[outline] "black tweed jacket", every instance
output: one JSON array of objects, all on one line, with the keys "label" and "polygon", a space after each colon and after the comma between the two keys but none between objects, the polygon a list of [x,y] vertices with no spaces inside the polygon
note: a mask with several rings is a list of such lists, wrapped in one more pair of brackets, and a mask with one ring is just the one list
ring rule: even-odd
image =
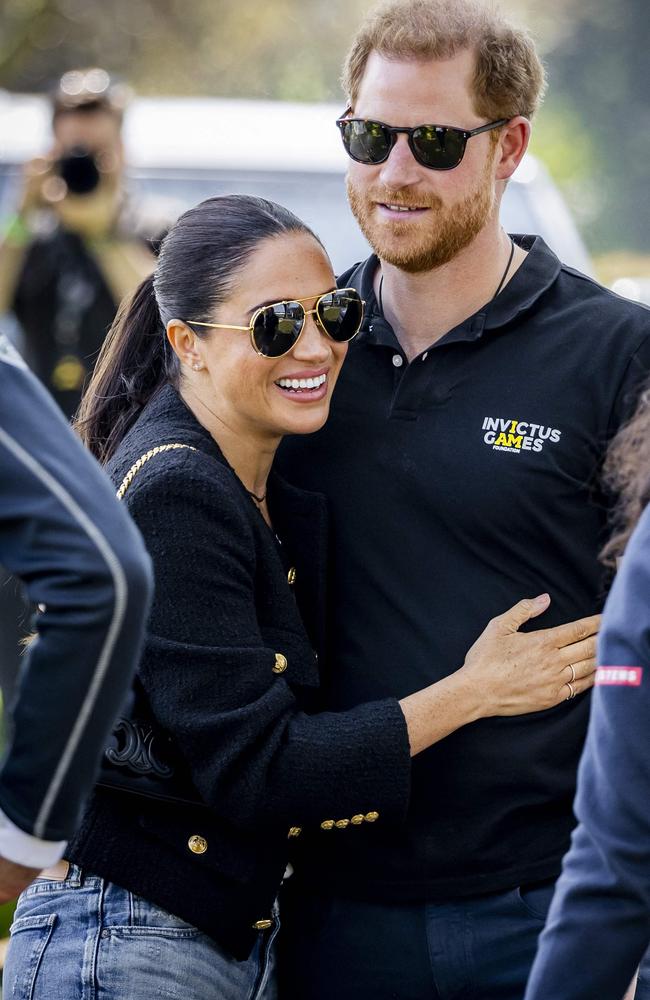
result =
[{"label": "black tweed jacket", "polygon": [[142,534],[155,566],[155,597],[136,685],[146,698],[156,724],[171,737],[186,767],[187,798],[198,797],[196,804],[172,804],[97,786],[66,856],[71,861],[146,898],[203,930],[237,958],[244,959],[267,923],[295,838],[305,829],[327,836],[353,836],[362,825],[400,821],[407,810],[410,774],[409,744],[404,719],[396,699],[381,700],[341,713],[318,713],[319,661],[323,664],[325,603],[326,513],[324,498],[295,489],[273,474],[269,487],[269,503],[276,539],[207,431],[197,421],[172,387],[166,385],[147,405],[107,468],[117,486],[139,457],[160,444],[183,443],[193,447],[158,452],[138,470],[123,499]]}]

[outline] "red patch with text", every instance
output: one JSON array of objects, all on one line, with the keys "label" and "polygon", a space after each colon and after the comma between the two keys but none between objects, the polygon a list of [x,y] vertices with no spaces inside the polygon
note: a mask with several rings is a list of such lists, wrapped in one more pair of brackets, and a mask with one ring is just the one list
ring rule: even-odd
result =
[{"label": "red patch with text", "polygon": [[643,668],[639,667],[621,666],[602,666],[597,669],[595,683],[598,686],[631,686],[636,687],[641,685],[642,680]]}]

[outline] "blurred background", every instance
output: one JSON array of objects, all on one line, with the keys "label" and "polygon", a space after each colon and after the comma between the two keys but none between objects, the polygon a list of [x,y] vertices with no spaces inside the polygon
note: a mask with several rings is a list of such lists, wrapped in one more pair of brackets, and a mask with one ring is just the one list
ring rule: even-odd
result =
[{"label": "blurred background", "polygon": [[[338,74],[351,31],[370,3],[363,0],[250,0],[244,4],[213,0],[101,0],[2,0],[0,7],[0,87],[11,92],[42,92],[69,66],[100,65],[128,80],[139,96],[184,95],[341,103]],[[647,0],[507,0],[501,5],[530,27],[539,43],[549,71],[550,91],[536,124],[532,150],[542,160],[561,189],[595,263],[597,275],[610,284],[618,276],[650,275],[650,216],[647,189],[650,154],[650,108],[646,54],[650,51],[650,23]]]}]

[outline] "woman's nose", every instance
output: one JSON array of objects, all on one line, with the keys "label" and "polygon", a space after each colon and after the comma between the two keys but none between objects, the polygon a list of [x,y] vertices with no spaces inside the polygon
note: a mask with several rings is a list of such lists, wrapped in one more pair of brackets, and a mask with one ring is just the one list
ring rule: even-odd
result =
[{"label": "woman's nose", "polygon": [[316,320],[315,313],[311,311],[306,313],[305,326],[300,337],[292,352],[296,359],[307,360],[314,362],[321,362],[327,361],[331,353],[331,342]]}]

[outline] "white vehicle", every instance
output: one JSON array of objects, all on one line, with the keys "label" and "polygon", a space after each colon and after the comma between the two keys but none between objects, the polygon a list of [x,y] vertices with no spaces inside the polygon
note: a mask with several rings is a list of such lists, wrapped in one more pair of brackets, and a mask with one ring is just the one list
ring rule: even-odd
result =
[{"label": "white vehicle", "polygon": [[[347,205],[344,180],[348,160],[335,124],[343,105],[200,98],[141,98],[136,98],[126,112],[124,134],[130,179],[135,189],[175,201],[179,211],[214,194],[239,192],[259,195],[284,204],[310,225],[326,245],[337,273],[368,255],[369,249]],[[527,154],[507,187],[500,214],[508,232],[540,234],[564,262],[591,275],[590,259],[563,199],[540,161]],[[0,216],[12,211],[20,178],[20,164],[47,149],[50,140],[49,107],[45,97],[0,93]]]}]

